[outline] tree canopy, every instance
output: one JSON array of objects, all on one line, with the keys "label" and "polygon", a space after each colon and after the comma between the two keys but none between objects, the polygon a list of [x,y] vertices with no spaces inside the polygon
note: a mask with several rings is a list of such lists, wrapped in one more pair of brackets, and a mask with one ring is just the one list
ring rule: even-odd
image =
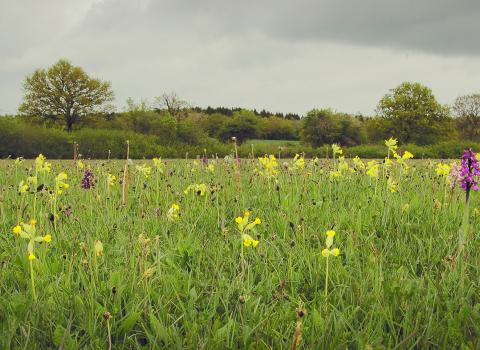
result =
[{"label": "tree canopy", "polygon": [[391,135],[397,137],[400,142],[405,143],[430,144],[446,138],[451,135],[454,128],[450,117],[449,119],[449,108],[438,103],[430,88],[424,86],[419,83],[404,82],[385,95],[380,101],[377,107],[377,112],[389,125]]},{"label": "tree canopy", "polygon": [[22,114],[32,116],[36,116],[47,119],[56,120],[60,120],[64,122],[68,131],[72,131],[74,124],[81,118],[90,114],[105,112],[112,108],[108,103],[113,101],[114,95],[109,82],[102,82],[101,80],[89,77],[82,68],[72,65],[69,61],[62,59],[46,70],[44,69],[38,69],[31,75],[26,77],[24,84],[25,95],[19,109]]}]

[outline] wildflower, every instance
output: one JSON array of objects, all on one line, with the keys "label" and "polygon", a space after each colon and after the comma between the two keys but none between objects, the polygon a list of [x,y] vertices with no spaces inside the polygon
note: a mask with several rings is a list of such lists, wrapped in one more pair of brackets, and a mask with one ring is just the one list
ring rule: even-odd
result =
[{"label": "wildflower", "polygon": [[153,158],[154,167],[156,168],[159,173],[163,174],[164,172],[164,168],[165,166],[161,159],[162,158]]},{"label": "wildflower", "polygon": [[335,178],[343,176],[341,175],[343,174],[339,171],[331,171],[330,174],[330,179],[334,179]]},{"label": "wildflower", "polygon": [[393,137],[389,138],[391,139],[385,140],[385,144],[387,147],[389,152],[393,152],[392,153],[397,150],[398,146],[397,145],[397,139],[394,139]]},{"label": "wildflower", "polygon": [[191,191],[197,195],[200,196],[204,196],[206,193],[208,189],[206,185],[202,183],[203,184],[196,184],[190,185],[184,190],[184,194],[188,194]]},{"label": "wildflower", "polygon": [[29,253],[28,258],[29,261],[32,261],[36,259],[36,257],[33,253]]},{"label": "wildflower", "polygon": [[48,234],[43,237],[44,242],[48,243],[51,242],[52,237],[50,236],[52,235]]},{"label": "wildflower", "polygon": [[39,172],[45,172],[49,173],[51,170],[51,164],[45,161],[46,159],[46,158],[43,154],[39,154],[39,155],[35,160],[36,171]]},{"label": "wildflower", "polygon": [[22,231],[22,230],[21,226],[17,225],[18,226],[15,226],[12,230],[14,234],[19,235]]},{"label": "wildflower", "polygon": [[332,144],[331,146],[333,151],[333,154],[334,156],[338,154],[338,155],[342,155],[343,154],[343,150],[336,144]]},{"label": "wildflower", "polygon": [[35,189],[36,189],[38,180],[37,177],[38,176],[31,176],[27,177],[26,183],[30,186],[28,186],[29,188],[32,187]]},{"label": "wildflower", "polygon": [[84,175],[81,182],[81,187],[84,189],[90,189],[95,187],[94,178],[93,172],[89,169],[87,169],[84,171]]},{"label": "wildflower", "polygon": [[168,211],[167,214],[167,219],[170,221],[174,221],[178,219],[179,215],[180,206],[176,204],[172,204],[172,205]]},{"label": "wildflower", "polygon": [[259,157],[258,159],[260,164],[262,168],[262,170],[257,172],[261,175],[268,177],[273,177],[277,175],[278,173],[278,163],[274,155],[268,155],[270,156],[265,155],[264,157]]},{"label": "wildflower", "polygon": [[37,222],[35,219],[31,219],[30,221],[30,225],[35,226]]},{"label": "wildflower", "polygon": [[305,165],[305,161],[303,157],[302,157],[298,154],[296,154],[293,160],[292,166],[287,168],[291,171],[299,170],[304,169]]},{"label": "wildflower", "polygon": [[69,184],[68,184],[64,181],[67,180],[68,177],[66,173],[62,172],[58,174],[55,179],[55,190],[58,195],[62,194],[64,189],[66,189],[65,190],[69,188]]},{"label": "wildflower", "polygon": [[138,173],[144,176],[144,178],[148,178],[150,176],[151,172],[151,167],[146,165],[147,164],[140,165],[142,166],[136,165],[136,167],[135,168]]},{"label": "wildflower", "polygon": [[387,181],[387,185],[388,189],[391,193],[394,193],[398,191],[397,182],[391,177],[389,177]]},{"label": "wildflower", "polygon": [[328,277],[329,257],[331,256],[336,257],[340,255],[340,249],[336,248],[331,249],[334,242],[334,238],[336,234],[337,233],[333,230],[327,230],[325,234],[327,235],[325,242],[326,248],[325,248],[321,251],[322,256],[326,258],[326,266],[325,287],[325,297],[327,297],[328,293]]},{"label": "wildflower", "polygon": [[253,247],[257,247],[257,246],[259,242],[258,240],[253,239],[250,235],[246,234],[242,234],[243,244],[246,247],[252,246]]},{"label": "wildflower", "polygon": [[478,191],[479,189],[477,180],[480,175],[480,170],[479,166],[478,161],[474,152],[470,149],[465,149],[462,157],[462,161],[461,166],[462,166],[460,174],[463,178],[461,182],[461,186],[467,193],[467,202],[468,200],[468,194],[470,190]]},{"label": "wildflower", "polygon": [[239,229],[242,234],[246,231],[252,230],[256,225],[260,225],[261,223],[261,219],[257,217],[255,220],[249,223],[249,218],[251,214],[248,210],[244,212],[244,216],[242,217],[238,216],[235,220]]},{"label": "wildflower", "polygon": [[23,163],[24,158],[22,157],[17,157],[14,162],[15,165],[21,165],[19,164]]},{"label": "wildflower", "polygon": [[445,178],[448,178],[449,174],[450,176],[451,166],[448,164],[437,163],[436,168],[436,174]]},{"label": "wildflower", "polygon": [[103,256],[103,245],[101,241],[100,240],[96,240],[94,244],[94,250],[95,256],[100,257],[98,256]]},{"label": "wildflower", "polygon": [[116,176],[109,173],[107,175],[107,183],[108,187],[111,187],[115,184],[116,180]]},{"label": "wildflower", "polygon": [[369,176],[374,178],[378,178],[379,174],[379,165],[376,160],[372,160],[368,162],[367,161],[366,170],[368,171],[365,173]]},{"label": "wildflower", "polygon": [[354,164],[354,167],[356,171],[365,171],[365,165],[361,159],[357,156],[355,156],[352,160]]},{"label": "wildflower", "polygon": [[23,179],[22,182],[21,180],[18,186],[18,192],[20,193],[24,193],[28,191],[29,187],[25,182]]},{"label": "wildflower", "polygon": [[77,168],[82,169],[86,168],[85,167],[85,165],[83,161],[82,160],[78,160],[76,163]]}]

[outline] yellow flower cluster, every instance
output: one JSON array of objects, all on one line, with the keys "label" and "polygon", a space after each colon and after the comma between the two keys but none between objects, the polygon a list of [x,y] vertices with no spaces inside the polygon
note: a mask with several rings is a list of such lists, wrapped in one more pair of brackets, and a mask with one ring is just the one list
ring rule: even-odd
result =
[{"label": "yellow flower cluster", "polygon": [[163,174],[164,172],[165,165],[162,161],[161,158],[153,158],[154,167],[156,168],[159,173]]},{"label": "yellow flower cluster", "polygon": [[116,176],[109,173],[107,175],[107,183],[108,187],[111,187],[115,184],[116,180]]},{"label": "yellow flower cluster", "polygon": [[439,176],[447,177],[447,179],[451,171],[451,167],[449,164],[437,163],[436,168],[436,174]]},{"label": "yellow flower cluster", "polygon": [[36,231],[36,220],[32,219],[28,224],[22,222],[18,225],[14,226],[12,230],[13,234],[29,241],[27,246],[28,258],[31,261],[36,259],[34,252],[34,243],[37,242],[47,242],[45,243],[51,242],[52,238],[50,234],[43,236],[37,236]]},{"label": "yellow flower cluster", "polygon": [[366,163],[366,174],[371,177],[374,178],[378,178],[379,174],[379,165],[377,161],[376,160],[372,160]]},{"label": "yellow flower cluster", "polygon": [[45,172],[49,173],[51,170],[51,164],[47,162],[46,163],[46,158],[43,154],[39,154],[39,155],[35,160],[36,171],[39,172]]},{"label": "yellow flower cluster", "polygon": [[68,177],[66,173],[64,172],[60,172],[55,178],[55,190],[57,195],[61,195],[63,192],[63,190],[67,190],[69,188],[69,184],[66,183],[65,180],[66,181]]},{"label": "yellow flower cluster", "polygon": [[135,168],[138,173],[144,176],[144,178],[148,178],[150,176],[151,172],[151,167],[146,165],[147,164],[142,164],[144,165],[136,165],[136,167]]},{"label": "yellow flower cluster", "polygon": [[245,232],[252,230],[256,226],[261,224],[260,218],[255,218],[255,220],[250,222],[250,217],[251,213],[247,209],[244,213],[243,217],[240,216],[235,219],[235,221],[240,232],[244,246],[247,247],[251,246],[255,247],[260,243]]},{"label": "yellow flower cluster", "polygon": [[388,190],[392,193],[398,192],[398,185],[396,181],[390,176],[387,181],[387,186]]},{"label": "yellow flower cluster", "polygon": [[331,145],[333,152],[334,157],[336,155],[341,155],[343,154],[343,150],[336,144],[333,144]]},{"label": "yellow flower cluster", "polygon": [[333,245],[334,237],[337,233],[333,230],[327,230],[325,234],[327,235],[325,243],[326,247],[326,248],[322,250],[322,256],[328,258],[329,256],[333,256],[336,257],[340,255],[340,249],[336,248],[331,249],[332,245]]},{"label": "yellow flower cluster", "polygon": [[304,169],[305,165],[305,161],[303,157],[298,154],[296,154],[293,160],[292,164],[293,165],[288,168],[291,171],[300,170]]},{"label": "yellow flower cluster", "polygon": [[205,196],[206,192],[207,192],[208,188],[206,184],[202,183],[203,184],[194,184],[190,185],[184,190],[184,194],[187,194],[191,192],[199,196]]},{"label": "yellow flower cluster", "polygon": [[274,155],[266,155],[263,157],[259,157],[258,159],[260,164],[262,168],[259,172],[260,175],[268,177],[273,177],[277,175],[278,173],[278,163]]},{"label": "yellow flower cluster", "polygon": [[170,221],[175,221],[177,220],[179,216],[180,206],[174,203],[170,208],[167,213],[167,219]]}]

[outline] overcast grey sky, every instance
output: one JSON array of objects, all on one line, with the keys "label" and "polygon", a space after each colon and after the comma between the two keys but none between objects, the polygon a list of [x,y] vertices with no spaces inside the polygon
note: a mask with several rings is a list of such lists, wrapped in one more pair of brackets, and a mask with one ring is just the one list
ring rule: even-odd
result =
[{"label": "overcast grey sky", "polygon": [[314,107],[328,107],[344,112],[371,114],[382,95],[403,81],[418,81],[430,87],[441,103],[452,103],[457,95],[480,92],[480,0],[247,0],[241,1],[215,0],[0,0],[0,114],[15,113],[22,97],[22,80],[37,68],[45,68],[65,57],[92,75],[112,82],[118,108],[123,109],[127,97],[151,99],[164,93],[173,91],[193,105],[206,106],[237,106],[275,111],[303,113]]}]

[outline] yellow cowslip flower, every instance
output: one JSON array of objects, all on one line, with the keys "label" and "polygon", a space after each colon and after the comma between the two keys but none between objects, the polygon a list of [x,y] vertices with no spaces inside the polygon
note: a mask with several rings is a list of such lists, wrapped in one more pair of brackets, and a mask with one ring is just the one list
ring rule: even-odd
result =
[{"label": "yellow cowslip flower", "polygon": [[246,247],[252,246],[256,248],[259,243],[259,241],[254,239],[249,235],[247,234],[243,234],[242,237],[243,241],[243,245]]},{"label": "yellow cowslip flower", "polygon": [[277,169],[279,165],[274,155],[266,155],[263,157],[259,157],[258,159],[260,164],[262,168],[262,170],[258,171],[259,174],[263,176],[269,177],[273,177],[277,175],[278,174],[278,170]]},{"label": "yellow cowslip flower", "polygon": [[291,171],[300,170],[304,169],[305,165],[305,161],[303,157],[298,154],[296,154],[293,160],[292,164],[293,165],[287,168]]},{"label": "yellow cowslip flower", "polygon": [[102,256],[103,254],[103,245],[101,241],[100,240],[96,240],[94,244],[94,252],[97,257]]},{"label": "yellow cowslip flower", "polygon": [[340,156],[339,158],[338,171],[341,173],[350,172],[354,172],[354,169],[350,167],[347,161],[346,161],[344,156]]},{"label": "yellow cowslip flower", "polygon": [[184,190],[184,194],[187,194],[192,191],[194,193],[199,196],[205,196],[206,192],[207,194],[208,189],[207,185],[202,183],[203,184],[194,184],[190,185]]},{"label": "yellow cowslip flower", "polygon": [[241,233],[245,233],[244,232],[252,229],[257,225],[261,224],[261,219],[257,217],[255,220],[249,223],[249,218],[251,214],[248,210],[244,212],[244,216],[242,217],[238,216],[235,220],[239,229]]},{"label": "yellow cowslip flower", "polygon": [[178,219],[179,215],[180,206],[176,204],[172,204],[167,213],[167,217],[168,221],[172,221],[172,222]]},{"label": "yellow cowslip flower", "polygon": [[337,177],[341,177],[342,173],[339,171],[331,171],[330,174],[330,179],[337,178]]},{"label": "yellow cowslip flower", "polygon": [[33,226],[35,226],[37,222],[35,219],[31,219],[30,221],[30,225]]},{"label": "yellow cowslip flower", "polygon": [[328,230],[326,233],[327,238],[326,239],[326,247],[329,248],[333,245],[334,237],[336,233],[336,232],[332,230]]},{"label": "yellow cowslip flower", "polygon": [[147,164],[142,164],[144,165],[136,165],[136,167],[135,168],[137,172],[141,174],[146,178],[147,178],[150,176],[151,172],[151,167],[146,165]]},{"label": "yellow cowslip flower", "polygon": [[390,152],[394,152],[398,148],[397,143],[397,139],[395,139],[392,137],[389,138],[391,139],[385,140],[385,144],[389,150]]},{"label": "yellow cowslip flower", "polygon": [[46,158],[43,154],[39,154],[39,155],[35,160],[36,171],[39,172],[45,172],[49,173],[51,170],[51,164],[45,161],[46,159]]},{"label": "yellow cowslip flower", "polygon": [[109,173],[107,175],[107,183],[108,187],[110,187],[114,185],[116,181],[116,176]]},{"label": "yellow cowslip flower", "polygon": [[85,165],[83,161],[82,160],[78,160],[76,163],[77,168],[82,169],[86,168],[85,167]]},{"label": "yellow cowslip flower", "polygon": [[397,183],[392,177],[389,177],[387,181],[387,186],[390,192],[393,193],[398,192]]},{"label": "yellow cowslip flower", "polygon": [[36,259],[36,257],[33,253],[29,253],[28,258],[29,261],[32,261]]},{"label": "yellow cowslip flower", "polygon": [[329,257],[330,255],[337,256],[340,254],[340,250],[337,248],[329,249],[332,247],[336,233],[334,230],[327,230],[325,234],[327,235],[325,243],[326,247],[326,248],[322,250],[322,256],[325,257]]},{"label": "yellow cowslip flower", "polygon": [[327,236],[330,237],[334,237],[336,234],[337,233],[333,230],[327,230],[326,233]]},{"label": "yellow cowslip flower", "polygon": [[29,187],[25,182],[23,179],[22,182],[21,180],[18,186],[18,192],[20,193],[24,193],[28,191]]},{"label": "yellow cowslip flower", "polygon": [[393,162],[392,160],[386,157],[384,160],[384,166],[387,167],[387,168],[392,166]]},{"label": "yellow cowslip flower", "polygon": [[29,176],[26,181],[29,186],[30,187],[34,187],[36,190],[38,180],[36,176]]},{"label": "yellow cowslip flower", "polygon": [[413,154],[408,151],[405,151],[402,156],[402,159],[406,160],[407,159],[412,159],[414,157]]},{"label": "yellow cowslip flower", "polygon": [[343,154],[343,150],[336,144],[332,144],[331,146],[333,151],[333,154],[336,155],[338,154],[339,155]]},{"label": "yellow cowslip flower", "polygon": [[355,156],[352,160],[354,164],[355,170],[360,171],[364,171],[365,169],[365,165],[361,159],[357,156]]},{"label": "yellow cowslip flower", "polygon": [[451,166],[447,164],[437,163],[436,168],[436,172],[438,176],[443,176],[448,178],[449,174],[450,176]]},{"label": "yellow cowslip flower", "polygon": [[153,158],[154,167],[156,168],[158,172],[162,174],[164,173],[164,169],[165,165],[162,161],[161,158]]},{"label": "yellow cowslip flower", "polygon": [[44,236],[43,239],[46,243],[52,242],[51,241],[52,237],[50,236],[52,235],[48,234]]},{"label": "yellow cowslip flower", "polygon": [[62,194],[64,189],[68,189],[69,187],[69,185],[65,182],[68,178],[67,174],[64,172],[60,172],[55,178],[55,190],[58,195]]},{"label": "yellow cowslip flower", "polygon": [[22,231],[22,230],[21,226],[17,225],[12,229],[12,230],[14,234],[19,235]]},{"label": "yellow cowslip flower", "polygon": [[24,159],[23,157],[17,157],[14,162],[16,166],[17,165],[18,165],[22,163]]},{"label": "yellow cowslip flower", "polygon": [[369,176],[374,178],[378,178],[379,174],[379,165],[376,160],[372,160],[368,162],[367,161],[366,170],[368,171],[365,173]]}]

